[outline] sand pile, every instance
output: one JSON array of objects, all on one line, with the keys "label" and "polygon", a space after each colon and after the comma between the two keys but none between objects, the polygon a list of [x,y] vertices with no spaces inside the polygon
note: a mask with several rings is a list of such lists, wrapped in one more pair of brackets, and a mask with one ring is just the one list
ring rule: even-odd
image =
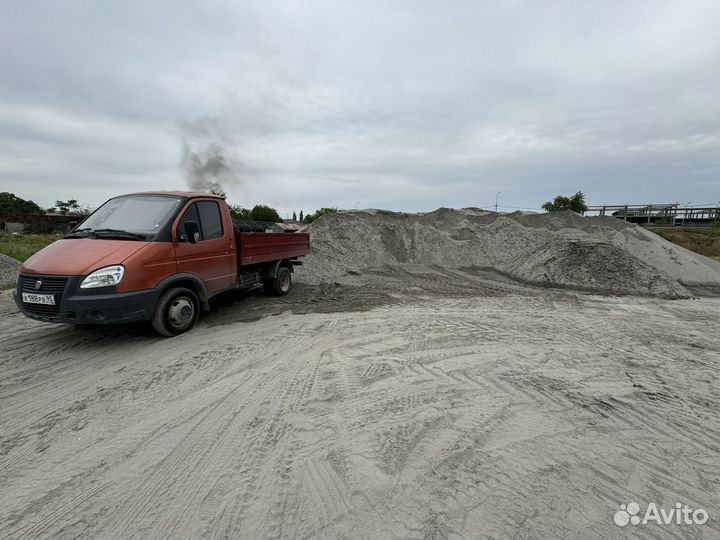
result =
[{"label": "sand pile", "polygon": [[384,211],[355,211],[326,216],[311,225],[312,251],[298,271],[298,280],[313,283],[332,280],[349,272],[361,273],[367,269],[406,263],[443,266],[447,268],[490,267],[525,282],[543,286],[555,286],[611,294],[632,294],[679,298],[692,296],[684,285],[699,285],[720,288],[720,264],[672,244],[638,227],[613,218],[584,218],[571,212],[534,215],[515,214],[499,215],[475,209],[440,209],[434,212],[419,214],[403,214]]},{"label": "sand pile", "polygon": [[572,212],[561,212],[550,214],[526,215],[514,214],[512,218],[526,226],[543,229],[563,234],[565,236],[577,235],[581,238],[595,237],[603,239],[623,248],[637,258],[665,272],[684,285],[720,287],[720,263],[677,245],[643,228],[612,217],[597,217],[585,218]]},{"label": "sand pile", "polygon": [[524,253],[498,268],[519,280],[532,284],[555,286],[606,294],[634,294],[675,298],[689,297],[688,291],[665,273],[632,256],[629,252],[611,243],[599,241],[571,239],[558,241],[554,240],[540,246],[530,253]]},{"label": "sand pile", "polygon": [[13,286],[16,282],[21,263],[15,259],[1,253],[0,254],[0,290]]}]

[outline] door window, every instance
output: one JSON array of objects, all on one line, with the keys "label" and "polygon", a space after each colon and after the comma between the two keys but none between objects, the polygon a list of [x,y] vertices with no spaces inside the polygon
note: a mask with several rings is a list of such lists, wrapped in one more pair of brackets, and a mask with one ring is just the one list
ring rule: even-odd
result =
[{"label": "door window", "polygon": [[179,241],[184,241],[189,241],[188,240],[185,234],[185,223],[189,221],[194,221],[200,223],[198,212],[196,208],[196,203],[194,203],[188,207],[180,221],[177,232]]},{"label": "door window", "polygon": [[200,201],[196,203],[197,205],[199,214],[203,240],[209,240],[223,237],[223,229],[221,216],[219,207],[217,203],[212,201]]}]

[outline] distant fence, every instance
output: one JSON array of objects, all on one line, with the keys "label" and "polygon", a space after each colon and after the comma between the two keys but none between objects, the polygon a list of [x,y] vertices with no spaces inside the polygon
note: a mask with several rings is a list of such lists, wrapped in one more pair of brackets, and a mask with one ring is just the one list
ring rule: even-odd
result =
[{"label": "distant fence", "polygon": [[13,227],[5,224],[22,224],[22,231],[26,233],[39,234],[64,233],[70,229],[73,222],[80,222],[87,216],[66,215],[68,216],[54,215],[20,214],[7,214],[5,215],[0,215],[0,231],[12,230]]},{"label": "distant fence", "polygon": [[585,214],[604,216],[611,215],[617,218],[639,224],[652,225],[683,226],[709,226],[720,220],[720,206],[683,206],[676,204],[619,205],[589,206]]}]

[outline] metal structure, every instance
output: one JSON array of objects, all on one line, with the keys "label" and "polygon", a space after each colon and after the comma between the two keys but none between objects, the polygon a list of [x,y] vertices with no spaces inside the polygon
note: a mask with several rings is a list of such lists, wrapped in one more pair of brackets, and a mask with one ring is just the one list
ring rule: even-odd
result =
[{"label": "metal structure", "polygon": [[720,204],[712,206],[684,206],[677,203],[669,204],[615,205],[589,206],[585,214],[604,216],[609,215],[638,224],[677,226],[707,226],[720,219]]}]

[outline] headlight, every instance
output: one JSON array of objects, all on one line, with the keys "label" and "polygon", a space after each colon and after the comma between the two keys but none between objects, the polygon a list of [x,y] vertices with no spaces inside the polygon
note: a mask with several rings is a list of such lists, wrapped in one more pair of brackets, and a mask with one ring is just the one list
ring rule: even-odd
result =
[{"label": "headlight", "polygon": [[93,272],[84,279],[80,285],[82,289],[101,287],[112,286],[119,284],[122,280],[124,275],[124,267],[121,265],[116,265],[103,268]]}]

